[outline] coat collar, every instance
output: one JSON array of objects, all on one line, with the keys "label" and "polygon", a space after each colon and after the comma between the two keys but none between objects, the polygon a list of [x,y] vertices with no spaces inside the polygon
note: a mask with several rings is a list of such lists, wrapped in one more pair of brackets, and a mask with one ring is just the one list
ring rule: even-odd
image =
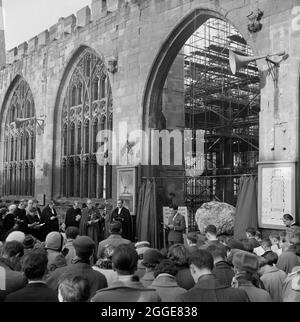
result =
[{"label": "coat collar", "polygon": [[145,288],[141,282],[133,281],[127,281],[125,282],[119,281],[112,283],[111,286],[105,289],[100,290],[96,293],[103,292],[111,291],[121,289],[127,289],[143,291],[151,291],[151,292],[155,291],[155,289],[149,288]]},{"label": "coat collar", "polygon": [[226,285],[221,284],[221,282],[212,274],[207,274],[209,275],[204,275],[201,277],[199,279],[196,285],[195,284],[195,288],[205,289],[208,290],[221,289],[228,288],[228,286]]},{"label": "coat collar", "polygon": [[225,269],[225,268],[229,269],[233,269],[232,268],[228,262],[224,261],[219,261],[221,262],[217,262],[215,265],[215,268],[221,269]]},{"label": "coat collar", "polygon": [[263,268],[263,275],[271,273],[277,272],[281,271],[276,267],[266,266]]},{"label": "coat collar", "polygon": [[174,276],[167,274],[162,274],[158,275],[151,285],[153,287],[159,287],[163,288],[174,287],[179,287]]},{"label": "coat collar", "polygon": [[116,233],[112,234],[106,239],[122,239],[122,238],[121,234],[114,234]]}]

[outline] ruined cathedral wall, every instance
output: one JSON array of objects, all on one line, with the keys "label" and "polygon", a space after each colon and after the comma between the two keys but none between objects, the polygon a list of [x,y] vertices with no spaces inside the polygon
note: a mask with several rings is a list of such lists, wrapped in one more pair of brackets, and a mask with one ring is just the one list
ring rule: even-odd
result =
[{"label": "ruined cathedral wall", "polygon": [[[36,172],[36,190],[50,197],[59,178],[55,175],[58,159],[53,165],[53,142],[54,116],[58,91],[66,68],[72,57],[81,46],[88,46],[97,52],[107,66],[111,57],[117,57],[117,72],[109,74],[114,102],[114,127],[117,131],[119,121],[127,121],[129,128],[141,129],[149,111],[143,104],[145,90],[148,78],[159,52],[168,48],[167,40],[184,19],[198,9],[215,13],[228,20],[239,30],[250,45],[256,55],[265,55],[284,49],[290,53],[290,59],[281,66],[279,78],[279,109],[274,112],[274,86],[271,75],[267,75],[267,66],[264,60],[258,63],[265,76],[262,88],[262,101],[260,135],[260,161],[296,161],[298,157],[298,101],[300,25],[299,12],[300,1],[262,0],[258,1],[242,0],[133,0],[93,0],[91,8],[87,7],[80,10],[74,15],[61,19],[52,27],[7,53],[7,66],[0,71],[0,102],[1,110],[9,86],[17,75],[21,75],[28,82],[34,97],[37,116],[46,115],[44,134],[37,137]],[[264,13],[262,31],[252,34],[248,31],[248,15],[260,8]],[[30,19],[34,19],[35,12]]]}]

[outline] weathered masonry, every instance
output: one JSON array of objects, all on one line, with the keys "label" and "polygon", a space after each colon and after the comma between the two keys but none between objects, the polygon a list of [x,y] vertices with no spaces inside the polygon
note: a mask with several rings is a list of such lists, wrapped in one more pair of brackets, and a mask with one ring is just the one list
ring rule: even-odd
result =
[{"label": "weathered masonry", "polygon": [[[0,73],[0,195],[2,200],[17,200],[22,197],[53,198],[64,205],[75,199],[84,200],[88,197],[100,202],[105,198],[116,200],[118,196],[118,167],[109,165],[101,166],[97,163],[97,132],[109,128],[118,134],[120,122],[127,122],[129,129],[139,129],[149,133],[151,129],[166,129],[201,128],[207,132],[206,142],[207,168],[203,179],[187,174],[186,167],[150,167],[141,165],[136,167],[136,194],[141,183],[148,178],[157,179],[159,205],[166,204],[170,191],[175,193],[179,203],[190,203],[192,208],[214,197],[231,203],[235,203],[236,182],[240,174],[257,174],[257,162],[289,162],[297,165],[296,196],[299,192],[299,124],[300,1],[260,0],[256,1],[244,0],[93,0],[92,4],[65,18],[61,18],[58,23],[31,39],[8,51]],[[265,59],[254,62],[235,79],[229,74],[228,59],[228,47],[241,53],[258,56],[272,54],[285,50],[290,57],[280,65],[277,90]],[[261,30],[250,31],[248,27],[251,18],[259,8],[263,13]],[[210,192],[200,199],[201,191],[193,190],[194,185],[200,185]],[[127,145],[117,159],[126,158],[133,150]],[[186,196],[194,194],[198,199],[194,203]],[[206,82],[202,82],[203,75],[209,75]],[[299,204],[295,211],[299,219]],[[197,44],[196,37],[204,38]],[[28,117],[28,122],[17,122]],[[239,82],[238,90],[233,84]],[[201,93],[201,86],[207,86]],[[237,114],[239,125],[235,124]]]}]

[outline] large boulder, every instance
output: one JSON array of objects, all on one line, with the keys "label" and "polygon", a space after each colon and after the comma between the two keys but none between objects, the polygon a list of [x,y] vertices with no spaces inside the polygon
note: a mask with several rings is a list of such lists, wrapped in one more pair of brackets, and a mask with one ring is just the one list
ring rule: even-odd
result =
[{"label": "large boulder", "polygon": [[217,228],[219,234],[227,234],[232,235],[234,231],[234,227],[236,211],[236,208],[228,204],[215,201],[203,204],[197,211],[195,216],[195,220],[198,226],[201,233],[204,234],[205,228],[209,225],[215,225]]}]

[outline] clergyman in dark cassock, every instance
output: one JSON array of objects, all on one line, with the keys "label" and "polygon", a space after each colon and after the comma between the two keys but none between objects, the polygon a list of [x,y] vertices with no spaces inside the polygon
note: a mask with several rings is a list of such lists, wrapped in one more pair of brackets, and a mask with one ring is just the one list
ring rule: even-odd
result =
[{"label": "clergyman in dark cassock", "polygon": [[121,222],[122,226],[122,237],[131,241],[133,241],[134,238],[133,233],[132,220],[130,212],[127,208],[124,207],[124,202],[120,199],[117,204],[117,208],[113,211],[111,218],[111,222],[116,221],[117,221]]},{"label": "clergyman in dark cassock", "polygon": [[89,237],[95,242],[96,246],[95,252],[94,256],[96,257],[97,253],[97,248],[99,243],[102,239],[100,227],[99,222],[103,221],[104,220],[101,215],[99,210],[94,206],[92,201],[88,199],[87,204],[87,208],[83,209],[82,212],[79,229],[79,234],[82,236],[87,236]]},{"label": "clergyman in dark cassock", "polygon": [[40,224],[44,224],[44,225],[41,230],[42,236],[42,241],[44,241],[49,233],[57,231],[58,233],[59,229],[59,222],[57,213],[54,207],[55,205],[54,201],[50,201],[48,205],[43,210],[41,214],[41,217]]},{"label": "clergyman in dark cassock", "polygon": [[80,224],[81,214],[81,210],[77,201],[75,201],[72,206],[67,210],[65,220],[65,229],[67,229],[69,227],[78,227],[79,229]]}]

